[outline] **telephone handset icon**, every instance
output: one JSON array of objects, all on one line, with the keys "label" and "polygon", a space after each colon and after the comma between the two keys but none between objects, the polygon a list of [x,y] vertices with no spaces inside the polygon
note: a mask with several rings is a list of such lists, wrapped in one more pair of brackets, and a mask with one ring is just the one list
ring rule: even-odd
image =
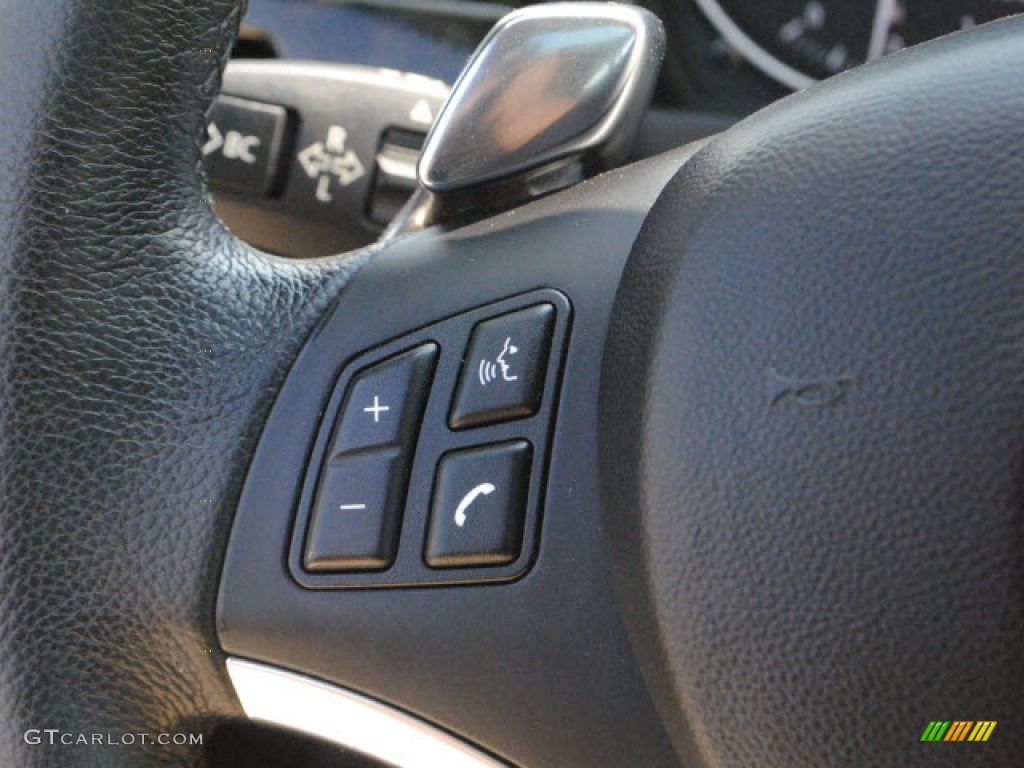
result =
[{"label": "telephone handset icon", "polygon": [[454,514],[454,522],[460,528],[464,526],[467,518],[466,511],[478,497],[488,495],[497,490],[493,484],[485,482],[478,485],[468,492],[459,503]]}]

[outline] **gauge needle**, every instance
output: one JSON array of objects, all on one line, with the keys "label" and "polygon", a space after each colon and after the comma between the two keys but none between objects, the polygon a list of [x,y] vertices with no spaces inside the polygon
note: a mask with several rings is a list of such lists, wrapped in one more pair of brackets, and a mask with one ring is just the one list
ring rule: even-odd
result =
[{"label": "gauge needle", "polygon": [[895,18],[898,0],[879,0],[874,18],[868,54],[869,61],[881,58],[885,53],[888,37]]}]

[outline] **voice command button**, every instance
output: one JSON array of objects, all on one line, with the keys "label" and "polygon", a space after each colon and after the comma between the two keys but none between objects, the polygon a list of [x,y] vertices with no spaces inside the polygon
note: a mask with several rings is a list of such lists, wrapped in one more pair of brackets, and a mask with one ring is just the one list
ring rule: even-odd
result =
[{"label": "voice command button", "polygon": [[535,414],[540,406],[555,316],[552,304],[541,304],[482,322],[474,329],[464,362],[449,422],[452,429],[461,429],[526,417]]}]

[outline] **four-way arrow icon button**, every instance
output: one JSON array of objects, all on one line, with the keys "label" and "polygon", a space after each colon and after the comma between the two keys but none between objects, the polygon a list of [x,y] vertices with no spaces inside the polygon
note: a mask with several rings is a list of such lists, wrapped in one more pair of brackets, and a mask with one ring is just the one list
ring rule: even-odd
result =
[{"label": "four-way arrow icon button", "polygon": [[365,167],[353,150],[346,147],[347,133],[342,126],[333,125],[328,128],[326,140],[313,143],[298,154],[298,160],[308,177],[317,181],[315,197],[318,201],[327,203],[333,200],[329,190],[332,176],[337,179],[338,184],[343,187],[348,186],[366,174]]}]

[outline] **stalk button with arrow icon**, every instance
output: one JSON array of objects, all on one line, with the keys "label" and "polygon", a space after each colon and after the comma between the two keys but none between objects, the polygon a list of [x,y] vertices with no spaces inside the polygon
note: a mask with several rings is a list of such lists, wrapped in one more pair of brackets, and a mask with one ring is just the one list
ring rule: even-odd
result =
[{"label": "stalk button with arrow icon", "polygon": [[365,175],[366,169],[356,152],[348,144],[348,132],[342,125],[333,124],[328,127],[325,140],[312,143],[298,154],[299,161],[307,176],[316,182],[315,199],[322,203],[331,203],[334,198],[331,191],[332,186],[347,187]]},{"label": "stalk button with arrow icon", "polygon": [[256,196],[266,196],[272,193],[279,173],[280,160],[287,123],[287,112],[283,107],[231,96],[217,96],[208,114],[206,133],[201,150],[208,179],[212,186],[225,188]]}]

